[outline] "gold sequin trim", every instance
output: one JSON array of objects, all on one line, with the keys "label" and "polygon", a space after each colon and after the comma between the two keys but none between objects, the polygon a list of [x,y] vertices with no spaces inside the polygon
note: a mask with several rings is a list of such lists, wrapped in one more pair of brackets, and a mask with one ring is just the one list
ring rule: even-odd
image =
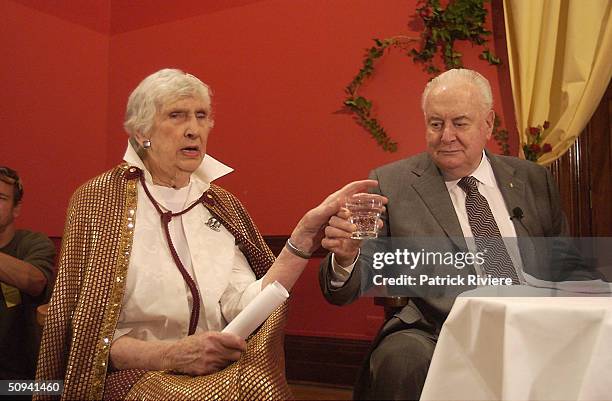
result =
[{"label": "gold sequin trim", "polygon": [[120,313],[125,287],[127,273],[132,246],[137,204],[137,180],[132,179],[126,182],[126,196],[119,243],[119,252],[114,271],[115,271],[111,293],[104,317],[102,327],[99,333],[99,339],[96,347],[95,360],[92,369],[92,384],[89,395],[89,399],[101,399],[103,395],[105,379],[108,368],[109,354],[115,329]]}]

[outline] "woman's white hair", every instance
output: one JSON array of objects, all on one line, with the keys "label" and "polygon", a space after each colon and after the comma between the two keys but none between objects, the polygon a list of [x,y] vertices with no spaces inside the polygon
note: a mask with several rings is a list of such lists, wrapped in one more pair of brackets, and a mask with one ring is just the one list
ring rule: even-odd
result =
[{"label": "woman's white hair", "polygon": [[[146,77],[134,90],[129,96],[124,123],[124,128],[131,137],[137,132],[146,133],[152,128],[156,113],[160,111],[164,105],[186,97],[197,97],[210,105],[212,94],[208,86],[196,77],[177,69],[162,69]],[[211,116],[210,109],[208,115]]]},{"label": "woman's white hair", "polygon": [[493,99],[490,85],[487,79],[478,72],[468,69],[451,69],[439,75],[430,81],[426,86],[423,92],[421,102],[423,113],[425,110],[425,104],[428,96],[432,89],[433,89],[440,85],[454,83],[461,81],[471,83],[478,89],[481,94],[481,98],[483,106],[486,110],[491,110],[493,107]]}]

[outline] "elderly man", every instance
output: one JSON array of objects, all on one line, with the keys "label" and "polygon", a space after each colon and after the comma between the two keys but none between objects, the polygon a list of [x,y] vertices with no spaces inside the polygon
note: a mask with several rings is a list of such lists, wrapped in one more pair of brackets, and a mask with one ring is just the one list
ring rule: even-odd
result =
[{"label": "elderly man", "polygon": [[[517,284],[524,280],[523,263],[517,245],[504,247],[500,237],[557,236],[566,232],[567,224],[562,212],[557,191],[547,170],[533,163],[516,158],[493,155],[483,149],[492,134],[494,115],[491,90],[488,81],[477,72],[465,69],[454,69],[441,74],[427,85],[421,98],[426,126],[427,151],[376,169],[370,175],[379,182],[378,191],[389,199],[383,235],[395,237],[435,238],[440,249],[467,251],[473,238],[479,248],[487,246],[496,251],[492,263],[466,267],[461,273],[502,278]],[[386,323],[375,340],[373,350],[362,370],[361,377],[355,388],[355,398],[376,399],[419,399],[440,329],[452,306],[456,294],[447,292],[444,296],[424,296],[411,298],[410,303]],[[322,245],[332,252],[321,265],[320,285],[329,302],[340,305],[350,302],[359,295],[364,256],[358,256],[360,242],[348,239],[354,228],[347,220],[348,212],[342,211],[330,219]],[[502,246],[478,243],[481,238],[498,238]]]},{"label": "elderly man", "polygon": [[6,167],[0,167],[0,343],[0,379],[33,379],[39,341],[39,335],[35,318],[35,306],[44,301],[48,293],[48,286],[51,281],[53,263],[55,256],[55,248],[52,242],[43,234],[15,228],[15,218],[20,214],[23,189],[16,171]]}]

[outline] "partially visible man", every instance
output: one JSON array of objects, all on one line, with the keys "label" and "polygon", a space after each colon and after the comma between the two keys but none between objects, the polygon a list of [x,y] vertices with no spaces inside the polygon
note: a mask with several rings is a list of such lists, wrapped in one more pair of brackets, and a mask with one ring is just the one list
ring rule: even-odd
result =
[{"label": "partially visible man", "polygon": [[[494,118],[492,94],[488,81],[477,72],[465,69],[454,69],[439,75],[426,86],[422,96],[422,106],[426,127],[427,152],[377,168],[370,175],[379,182],[378,192],[389,198],[382,236],[413,238],[435,238],[437,249],[456,253],[493,248],[495,257],[492,262],[468,267],[452,274],[501,277],[515,284],[523,283],[528,270],[517,245],[504,246],[500,238],[556,237],[567,233],[567,223],[562,211],[557,190],[549,173],[541,166],[518,158],[494,155],[484,150],[492,133]],[[441,327],[449,312],[460,289],[448,289],[411,298],[409,304],[386,323],[374,342],[373,350],[365,364],[355,388],[355,399],[418,399],[420,395]],[[351,302],[360,295],[361,271],[368,271],[366,255],[358,256],[360,242],[349,239],[354,227],[347,221],[348,211],[341,211],[330,219],[322,245],[331,252],[321,265],[320,283],[323,293],[329,302],[340,305]],[[496,239],[493,244],[478,241]]]},{"label": "partially visible man", "polygon": [[37,326],[35,311],[36,307],[47,300],[52,282],[52,268],[55,256],[55,245],[43,234],[15,228],[15,220],[20,213],[23,190],[19,177],[15,171],[7,167],[0,167],[0,344],[0,380],[17,379],[33,379],[40,340],[40,331]]}]

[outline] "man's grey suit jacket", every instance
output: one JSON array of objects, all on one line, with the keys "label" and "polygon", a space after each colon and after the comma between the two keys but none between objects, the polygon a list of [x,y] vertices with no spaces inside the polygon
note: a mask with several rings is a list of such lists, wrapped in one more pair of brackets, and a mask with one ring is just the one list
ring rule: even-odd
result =
[{"label": "man's grey suit jacket", "polygon": [[[385,225],[382,235],[397,237],[434,237],[447,241],[439,246],[458,251],[467,251],[467,245],[441,172],[427,153],[423,153],[377,168],[370,174],[370,178],[378,180],[379,186],[376,191],[389,199],[386,214],[383,218]],[[510,216],[515,208],[520,208],[523,213],[522,219],[512,219],[518,237],[545,237],[567,235],[567,223],[563,214],[557,189],[549,172],[544,168],[534,163],[513,157],[493,155],[486,152]],[[424,325],[433,333],[437,333],[454,303],[454,297],[413,298],[407,306],[396,315],[404,324],[411,325],[415,324]],[[331,258],[329,254],[321,265],[320,283],[323,294],[329,302],[339,305],[349,303],[359,296],[361,280],[359,265],[364,258],[359,259],[348,281],[340,288],[331,288],[330,280]],[[464,274],[475,272],[471,266]]]}]

